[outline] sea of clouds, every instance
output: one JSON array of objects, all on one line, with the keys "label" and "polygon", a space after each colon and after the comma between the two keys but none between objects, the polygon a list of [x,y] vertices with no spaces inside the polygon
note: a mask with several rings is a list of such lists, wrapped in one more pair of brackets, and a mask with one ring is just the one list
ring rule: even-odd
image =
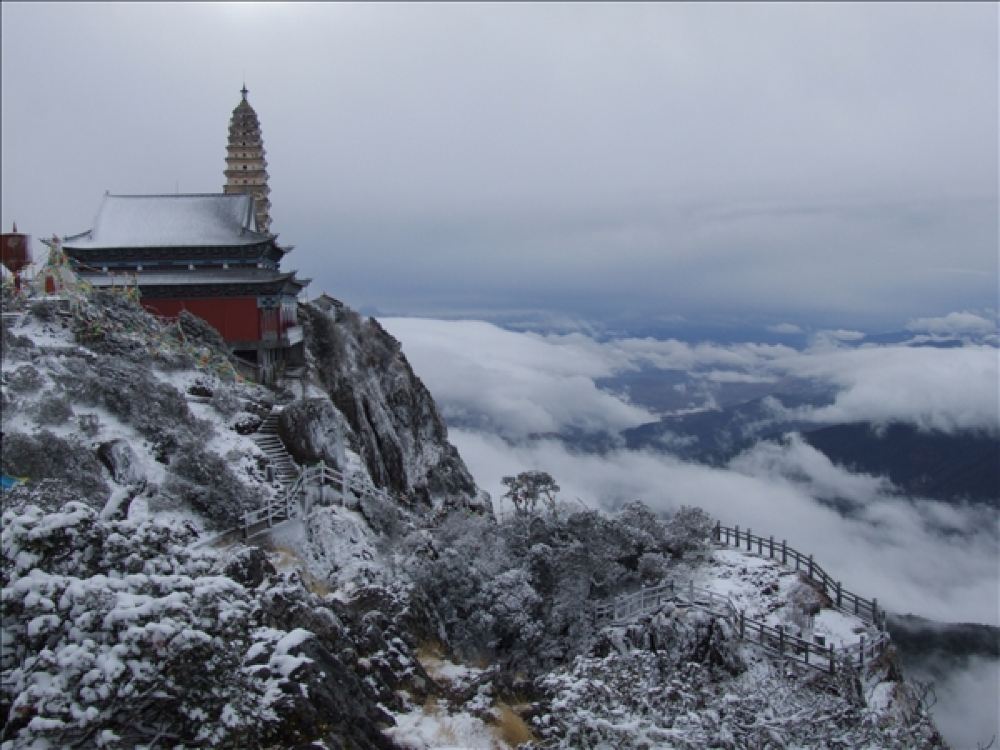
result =
[{"label": "sea of clouds", "polygon": [[[576,451],[557,439],[536,436],[570,430],[613,433],[658,419],[656,414],[598,386],[598,380],[641,368],[683,372],[708,384],[741,380],[765,382],[791,377],[812,380],[833,391],[832,403],[778,415],[822,424],[865,420],[878,424],[899,422],[948,433],[971,431],[1000,434],[998,356],[995,340],[996,323],[972,312],[910,321],[913,337],[945,336],[963,345],[947,347],[865,343],[863,332],[818,331],[804,349],[761,343],[720,344],[632,338],[600,340],[582,333],[548,334],[509,331],[485,322],[390,317],[381,321],[402,343],[406,354],[452,425],[450,435],[479,484],[497,500],[503,497],[502,477],[533,467],[551,472],[561,486],[563,499],[610,508],[634,498],[666,511],[684,504],[700,505],[725,523],[747,526],[812,553],[850,589],[878,598],[893,610],[941,620],[1000,624],[998,577],[1000,537],[995,511],[971,504],[949,504],[901,494],[887,478],[855,473],[834,464],[793,433],[780,442],[761,442],[720,468],[684,461],[662,452],[616,449],[599,454]],[[850,502],[853,511],[846,517],[822,501],[834,497]]]},{"label": "sea of clouds", "polygon": [[[661,416],[599,386],[599,380],[642,369],[684,374],[709,409],[714,406],[713,389],[724,383],[779,383],[792,377],[812,381],[834,395],[828,404],[787,409],[774,400],[775,419],[796,419],[821,424],[857,421],[911,424],[923,430],[1000,434],[1000,404],[996,315],[964,312],[909,321],[910,340],[894,344],[866,343],[864,333],[845,330],[815,331],[804,348],[758,343],[722,344],[636,338],[600,339],[583,332],[545,334],[507,330],[483,321],[389,318],[381,321],[397,339],[451,425],[450,435],[480,486],[502,507],[502,477],[528,469],[545,469],[558,480],[563,501],[610,509],[633,498],[665,511],[687,504],[699,505],[727,525],[739,524],[809,552],[850,590],[877,599],[890,610],[947,622],[972,622],[1000,625],[1000,526],[995,508],[905,496],[885,477],[852,472],[833,463],[793,432],[780,441],[759,442],[721,468],[685,461],[663,452],[617,448],[598,453],[575,450],[547,434],[574,431],[615,434]],[[988,744],[998,727],[998,661],[973,659],[946,666],[937,676],[936,718],[948,741],[958,748]],[[851,505],[847,515],[832,508],[826,497]],[[773,327],[795,335],[803,329],[791,323]]]}]

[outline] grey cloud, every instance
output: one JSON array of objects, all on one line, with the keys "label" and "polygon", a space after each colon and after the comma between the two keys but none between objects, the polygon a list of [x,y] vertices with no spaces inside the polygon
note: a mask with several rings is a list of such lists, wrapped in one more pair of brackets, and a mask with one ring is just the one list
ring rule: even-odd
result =
[{"label": "grey cloud", "polygon": [[321,287],[356,305],[415,312],[463,308],[532,308],[592,317],[634,310],[637,315],[756,315],[794,321],[835,317],[856,326],[996,303],[996,7],[988,5],[479,5],[43,5],[7,3],[3,7],[3,224],[15,220],[37,236],[85,230],[105,189],[122,192],[206,191],[220,188],[227,120],[244,73],[262,121],[270,166],[275,229],[298,248],[289,260]]}]

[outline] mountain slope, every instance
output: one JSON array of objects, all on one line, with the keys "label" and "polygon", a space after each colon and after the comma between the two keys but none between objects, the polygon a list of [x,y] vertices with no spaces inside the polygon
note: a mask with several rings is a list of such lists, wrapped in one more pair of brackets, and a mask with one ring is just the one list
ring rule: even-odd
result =
[{"label": "mountain slope", "polygon": [[888,476],[893,484],[908,494],[947,501],[970,500],[1000,507],[1000,437],[971,433],[949,434],[921,431],[910,425],[892,424],[880,429],[866,422],[830,426],[803,433],[803,439],[833,461],[855,472]]}]

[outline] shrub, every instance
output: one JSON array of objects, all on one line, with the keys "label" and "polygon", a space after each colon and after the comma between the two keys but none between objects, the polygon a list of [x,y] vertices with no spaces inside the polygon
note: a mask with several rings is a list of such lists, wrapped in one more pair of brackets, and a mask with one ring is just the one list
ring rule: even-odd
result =
[{"label": "shrub", "polygon": [[109,489],[103,477],[103,469],[93,450],[76,440],[64,439],[46,430],[31,435],[17,432],[5,433],[3,441],[2,465],[4,473],[13,476],[24,476],[34,483],[48,478],[60,480],[73,487],[76,496],[97,507],[102,507],[109,497]]},{"label": "shrub", "polygon": [[39,424],[54,426],[65,424],[73,417],[73,409],[66,398],[58,396],[51,396],[41,400],[37,407],[37,420]]}]

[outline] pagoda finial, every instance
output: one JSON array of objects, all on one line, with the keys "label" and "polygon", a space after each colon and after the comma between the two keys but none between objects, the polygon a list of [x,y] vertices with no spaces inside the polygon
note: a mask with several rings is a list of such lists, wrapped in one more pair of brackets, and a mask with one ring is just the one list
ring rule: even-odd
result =
[{"label": "pagoda finial", "polygon": [[248,90],[246,86],[244,81],[241,91],[243,101],[246,101],[247,99]]}]

